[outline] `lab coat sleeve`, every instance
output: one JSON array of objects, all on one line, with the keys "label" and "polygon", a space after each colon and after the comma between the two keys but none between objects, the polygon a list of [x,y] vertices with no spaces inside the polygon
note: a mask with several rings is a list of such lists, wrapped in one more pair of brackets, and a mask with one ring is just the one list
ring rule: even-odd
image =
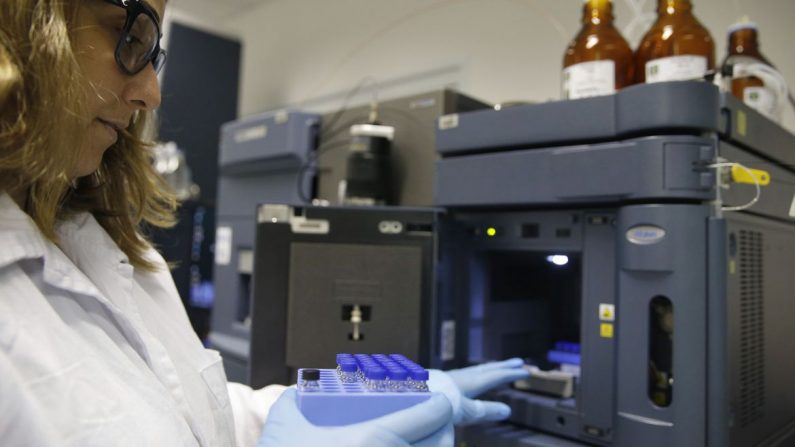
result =
[{"label": "lab coat sleeve", "polygon": [[51,425],[34,399],[29,395],[26,387],[4,351],[0,348],[0,439],[3,446],[13,447],[20,446],[39,446],[44,447],[61,445]]},{"label": "lab coat sleeve", "polygon": [[287,387],[280,385],[272,385],[256,390],[241,384],[229,382],[227,386],[234,416],[237,447],[255,447],[270,408]]}]

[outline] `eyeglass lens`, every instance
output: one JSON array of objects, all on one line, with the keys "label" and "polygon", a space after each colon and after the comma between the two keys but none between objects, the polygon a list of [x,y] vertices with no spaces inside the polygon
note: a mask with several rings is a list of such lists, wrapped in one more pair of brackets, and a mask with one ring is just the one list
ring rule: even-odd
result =
[{"label": "eyeglass lens", "polygon": [[135,18],[127,33],[124,37],[119,49],[119,55],[122,63],[128,71],[135,73],[139,71],[152,60],[153,53],[158,45],[159,35],[158,29],[153,19],[146,14],[140,13]]}]

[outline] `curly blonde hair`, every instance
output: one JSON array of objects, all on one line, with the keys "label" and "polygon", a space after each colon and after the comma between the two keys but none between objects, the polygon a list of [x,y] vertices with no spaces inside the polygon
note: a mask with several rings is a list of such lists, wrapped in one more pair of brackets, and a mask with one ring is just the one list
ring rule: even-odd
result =
[{"label": "curly blonde hair", "polygon": [[46,237],[57,242],[55,229],[58,222],[73,213],[83,211],[91,212],[134,265],[151,271],[157,267],[144,257],[149,245],[143,230],[148,225],[163,228],[173,226],[176,200],[172,191],[152,167],[148,134],[153,136],[154,113],[139,111],[134,117],[131,125],[105,153],[99,169],[91,175],[74,180],[67,176],[77,164],[79,143],[84,133],[85,96],[81,71],[72,46],[70,25],[75,19],[81,0],[0,0],[0,192],[19,193],[25,197],[23,207]]}]

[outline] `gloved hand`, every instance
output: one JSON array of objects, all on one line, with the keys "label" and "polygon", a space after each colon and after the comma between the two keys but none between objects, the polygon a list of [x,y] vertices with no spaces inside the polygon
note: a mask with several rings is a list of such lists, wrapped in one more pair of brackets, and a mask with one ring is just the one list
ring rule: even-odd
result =
[{"label": "gloved hand", "polygon": [[295,388],[288,388],[271,408],[260,438],[257,447],[298,447],[317,446],[340,447],[453,447],[454,435],[451,420],[452,412],[451,405],[444,395],[434,395],[429,400],[406,409],[371,420],[355,424],[337,427],[319,427],[311,424],[301,413],[297,405],[297,392]]},{"label": "gloved hand", "polygon": [[496,421],[508,418],[511,412],[510,407],[502,403],[471,399],[488,390],[498,386],[529,377],[528,371],[523,368],[524,362],[519,358],[513,358],[505,361],[489,363],[445,372],[437,370],[431,370],[428,384],[431,391],[443,393],[449,399],[453,409],[453,423],[457,425],[477,422]]}]

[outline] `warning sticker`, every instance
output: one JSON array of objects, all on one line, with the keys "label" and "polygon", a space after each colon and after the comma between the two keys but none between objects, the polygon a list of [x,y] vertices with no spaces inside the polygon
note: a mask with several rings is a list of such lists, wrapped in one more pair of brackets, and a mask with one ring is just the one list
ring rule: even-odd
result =
[{"label": "warning sticker", "polygon": [[215,242],[215,263],[219,265],[227,265],[230,263],[232,254],[232,228],[227,226],[220,226],[216,229]]},{"label": "warning sticker", "polygon": [[610,323],[601,323],[600,328],[600,333],[601,337],[606,338],[613,338],[613,333],[614,325]]},{"label": "warning sticker", "polygon": [[599,319],[602,321],[609,321],[611,322],[615,320],[615,306],[612,304],[607,304],[601,303],[599,306]]}]

